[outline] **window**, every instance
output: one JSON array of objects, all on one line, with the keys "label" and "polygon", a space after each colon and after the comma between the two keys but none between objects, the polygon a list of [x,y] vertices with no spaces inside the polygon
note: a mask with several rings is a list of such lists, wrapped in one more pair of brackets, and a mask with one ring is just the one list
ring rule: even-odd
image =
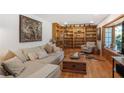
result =
[{"label": "window", "polygon": [[119,26],[115,26],[115,50],[119,51],[120,53],[122,49],[122,25],[117,25]]},{"label": "window", "polygon": [[105,46],[108,48],[110,48],[112,43],[112,28],[106,28],[105,31]]}]

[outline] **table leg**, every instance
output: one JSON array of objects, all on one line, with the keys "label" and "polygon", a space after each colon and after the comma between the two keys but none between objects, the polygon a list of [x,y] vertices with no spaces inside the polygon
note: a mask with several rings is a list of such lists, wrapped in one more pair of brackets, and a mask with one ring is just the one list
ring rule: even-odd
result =
[{"label": "table leg", "polygon": [[112,71],[112,78],[114,78],[114,58],[113,60]]}]

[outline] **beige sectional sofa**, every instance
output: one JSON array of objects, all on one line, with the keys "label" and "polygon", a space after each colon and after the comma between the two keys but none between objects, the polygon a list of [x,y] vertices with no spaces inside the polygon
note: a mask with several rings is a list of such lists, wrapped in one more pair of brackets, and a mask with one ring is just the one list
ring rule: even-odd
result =
[{"label": "beige sectional sofa", "polygon": [[[7,61],[10,58],[14,57],[14,55],[12,55],[12,53],[22,61],[24,65],[25,69],[17,76],[15,77],[18,78],[56,78],[60,77],[61,72],[59,64],[61,63],[64,57],[64,53],[61,48],[56,47],[56,50],[52,49],[54,50],[50,53],[47,53],[45,57],[43,54],[43,52],[47,51],[45,49],[45,47],[46,45],[42,46],[40,46],[29,48],[22,49],[15,51],[11,51],[13,52],[8,54],[6,54],[6,58],[8,55]],[[39,50],[42,56],[41,57],[43,58],[39,58],[31,60],[30,59],[28,54],[31,53],[37,53],[39,52]],[[0,77],[14,77],[16,76],[10,75],[5,76],[3,75],[4,74],[0,75]],[[1,61],[0,63],[2,63],[4,58],[5,58],[5,55],[3,59],[1,56]]]}]

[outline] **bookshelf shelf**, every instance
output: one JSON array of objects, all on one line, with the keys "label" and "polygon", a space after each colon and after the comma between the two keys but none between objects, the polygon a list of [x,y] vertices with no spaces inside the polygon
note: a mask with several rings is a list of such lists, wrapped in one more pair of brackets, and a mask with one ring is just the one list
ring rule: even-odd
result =
[{"label": "bookshelf shelf", "polygon": [[60,44],[58,44],[62,46],[62,44],[64,48],[77,48],[82,47],[80,46],[87,43],[85,42],[96,42],[97,40],[97,30],[96,25],[92,25],[80,24],[69,24],[65,26],[64,27],[57,24],[57,27],[54,27],[53,34],[57,34],[58,35],[53,35],[53,38],[55,38],[54,36],[58,37],[56,39],[57,42],[60,42],[60,39],[61,35],[63,35],[62,39],[61,40],[62,40]]},{"label": "bookshelf shelf", "polygon": [[56,42],[56,46],[63,48],[64,44],[63,40],[64,32],[64,26],[62,26],[57,23],[53,23],[52,26],[53,31],[52,32],[52,37]]}]

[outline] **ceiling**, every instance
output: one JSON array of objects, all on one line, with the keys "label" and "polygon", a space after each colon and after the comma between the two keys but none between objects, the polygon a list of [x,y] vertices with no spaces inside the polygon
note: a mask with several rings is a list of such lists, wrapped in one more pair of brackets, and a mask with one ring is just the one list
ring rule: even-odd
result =
[{"label": "ceiling", "polygon": [[47,21],[52,22],[56,22],[62,24],[60,25],[69,24],[76,24],[91,23],[98,24],[104,20],[104,19],[110,15],[106,14],[34,14],[37,16],[42,18]]}]

